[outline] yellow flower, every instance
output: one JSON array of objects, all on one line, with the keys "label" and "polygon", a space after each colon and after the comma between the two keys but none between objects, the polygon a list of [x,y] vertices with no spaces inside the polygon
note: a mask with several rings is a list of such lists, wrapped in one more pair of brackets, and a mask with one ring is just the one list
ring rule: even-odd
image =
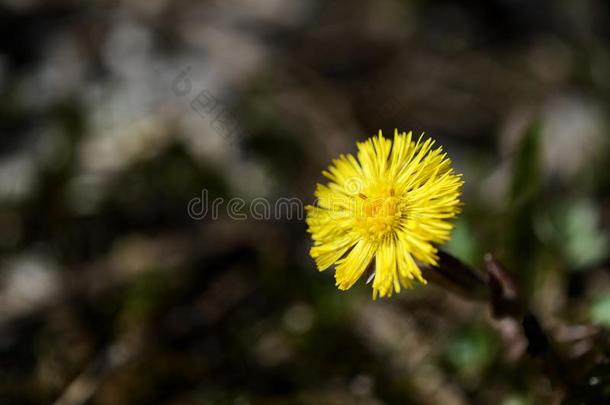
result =
[{"label": "yellow flower", "polygon": [[307,224],[314,243],[310,253],[321,272],[334,264],[336,284],[340,290],[348,290],[359,278],[375,258],[375,268],[373,284],[373,298],[389,296],[403,287],[410,288],[414,279],[426,284],[418,264],[437,265],[437,245],[449,239],[453,226],[449,221],[460,212],[460,189],[463,183],[460,175],[451,168],[451,162],[441,148],[433,149],[434,141],[430,139],[423,140],[423,134],[416,143],[412,139],[412,133],[395,133],[393,141],[385,138],[380,130],[378,136],[358,144],[357,159],[350,154],[341,156],[322,174],[331,181],[324,185],[318,184],[315,193],[317,205],[307,207]]}]

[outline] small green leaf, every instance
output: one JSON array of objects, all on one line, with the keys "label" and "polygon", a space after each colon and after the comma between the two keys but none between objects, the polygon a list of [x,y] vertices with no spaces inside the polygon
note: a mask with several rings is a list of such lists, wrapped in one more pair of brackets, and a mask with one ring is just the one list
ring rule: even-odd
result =
[{"label": "small green leaf", "polygon": [[604,326],[610,328],[610,294],[606,294],[597,298],[593,303],[590,309],[590,317],[592,322],[596,324]]},{"label": "small green leaf", "polygon": [[511,200],[513,204],[521,202],[534,194],[537,190],[539,185],[541,168],[540,155],[540,149],[541,125],[537,123],[533,123],[529,128],[515,151],[515,156],[513,162],[513,168],[511,188]]},{"label": "small green leaf", "polygon": [[491,360],[493,356],[494,348],[492,338],[486,329],[478,325],[473,325],[462,330],[451,336],[445,348],[445,355],[450,365],[466,376],[480,373]]},{"label": "small green leaf", "polygon": [[573,268],[581,268],[590,266],[602,260],[606,253],[608,245],[608,236],[602,232],[599,226],[600,219],[599,211],[591,202],[585,201],[578,201],[566,207],[560,214],[558,220],[561,234],[565,248],[566,257]]},{"label": "small green leaf", "polygon": [[446,246],[447,251],[467,264],[473,266],[477,266],[480,256],[478,250],[478,244],[476,239],[473,234],[472,230],[467,221],[463,219],[459,219],[456,223],[451,239]]}]

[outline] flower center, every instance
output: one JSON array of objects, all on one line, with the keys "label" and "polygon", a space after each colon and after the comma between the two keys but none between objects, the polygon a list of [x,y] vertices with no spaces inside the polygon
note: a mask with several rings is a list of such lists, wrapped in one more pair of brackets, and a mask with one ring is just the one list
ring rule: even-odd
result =
[{"label": "flower center", "polygon": [[356,198],[355,207],[355,227],[363,236],[374,239],[379,239],[396,230],[399,225],[402,216],[400,200],[395,194],[393,188],[383,188],[379,189],[368,190],[364,193],[360,193]]}]

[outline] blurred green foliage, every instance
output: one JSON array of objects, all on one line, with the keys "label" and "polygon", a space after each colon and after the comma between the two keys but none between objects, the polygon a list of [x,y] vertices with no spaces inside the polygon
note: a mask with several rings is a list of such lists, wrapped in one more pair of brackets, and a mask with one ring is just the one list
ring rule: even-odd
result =
[{"label": "blurred green foliage", "polygon": [[444,346],[443,352],[445,357],[454,370],[464,378],[478,376],[482,375],[493,360],[497,353],[497,336],[491,331],[483,325],[479,323],[474,323],[465,325],[450,334]]},{"label": "blurred green foliage", "polygon": [[451,240],[447,243],[446,248],[447,251],[464,262],[476,268],[480,264],[480,260],[482,256],[480,246],[468,222],[464,219],[458,219],[455,224],[455,228],[453,231]]},{"label": "blurred green foliage", "polygon": [[605,294],[596,298],[592,304],[590,310],[590,317],[592,322],[596,324],[604,326],[610,329],[610,294]]},{"label": "blurred green foliage", "polygon": [[532,123],[517,146],[512,161],[512,173],[508,203],[508,211],[505,217],[506,225],[502,232],[506,238],[507,257],[509,258],[509,265],[530,293],[534,290],[536,273],[539,269],[536,254],[541,247],[535,231],[535,224],[536,216],[543,205],[541,185],[541,123]]},{"label": "blurred green foliage", "polygon": [[600,229],[600,214],[598,209],[590,200],[582,200],[569,201],[556,207],[554,217],[556,226],[554,232],[556,246],[560,247],[563,256],[571,269],[575,270],[592,268],[606,258],[607,252],[610,242],[607,233]]}]

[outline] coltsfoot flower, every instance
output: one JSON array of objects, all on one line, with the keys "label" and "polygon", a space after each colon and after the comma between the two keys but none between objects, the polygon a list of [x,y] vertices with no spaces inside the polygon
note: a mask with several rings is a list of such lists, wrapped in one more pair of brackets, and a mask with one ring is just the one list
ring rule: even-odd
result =
[{"label": "coltsfoot flower", "polygon": [[411,288],[415,279],[425,284],[419,265],[437,265],[438,251],[436,245],[447,241],[454,226],[449,222],[460,212],[460,190],[463,183],[461,175],[454,172],[450,161],[440,147],[433,149],[434,141],[420,136],[416,143],[412,138],[412,133],[395,133],[393,141],[385,138],[380,130],[378,135],[358,144],[357,158],[350,154],[339,156],[323,175],[330,180],[326,185],[318,184],[315,193],[317,200],[316,206],[307,206],[307,224],[314,243],[310,253],[321,272],[335,265],[336,286],[342,290],[347,290],[359,279],[374,259],[373,298],[391,296],[394,291],[399,292],[402,287]]}]

